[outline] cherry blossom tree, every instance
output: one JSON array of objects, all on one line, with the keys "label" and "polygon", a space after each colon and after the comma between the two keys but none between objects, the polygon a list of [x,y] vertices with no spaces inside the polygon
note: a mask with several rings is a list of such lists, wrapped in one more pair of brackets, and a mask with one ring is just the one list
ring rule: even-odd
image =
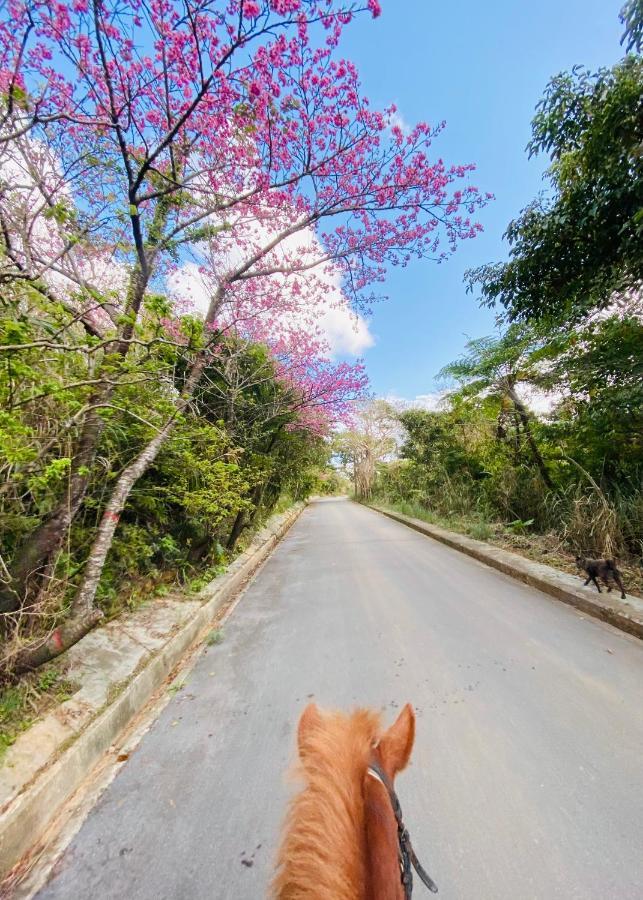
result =
[{"label": "cherry blossom tree", "polygon": [[[77,435],[68,489],[18,557],[1,604],[11,610],[44,586],[69,527],[82,503],[105,423],[99,410],[110,401],[120,371],[125,371],[150,294],[163,293],[173,272],[190,259],[208,270],[212,287],[204,324],[207,339],[193,352],[170,416],[121,475],[108,502],[67,625],[70,636],[59,633],[47,652],[57,652],[98,620],[93,598],[121,510],[134,483],[152,462],[197,389],[222,326],[242,319],[261,322],[264,334],[278,322],[300,317],[299,337],[311,330],[301,311],[330,278],[339,279],[345,298],[356,307],[368,302],[390,265],[404,265],[414,258],[442,259],[480,229],[472,217],[487,198],[467,182],[472,165],[449,166],[433,154],[432,143],[444,126],[421,123],[405,134],[396,123],[396,110],[373,111],[363,95],[356,68],[337,54],[342,32],[360,13],[380,15],[380,3],[333,0],[229,0],[206,4],[185,0],[79,0],[71,3],[11,0],[0,15],[0,159],[4,171],[22,171],[24,179],[2,177],[0,187],[1,278],[25,280],[44,295],[74,311],[87,333],[105,342],[94,370],[95,389],[86,416],[76,423]],[[302,398],[302,421],[317,415],[325,396],[354,396],[363,374],[315,357],[314,346],[285,349],[283,333],[272,340],[286,378],[294,378]]]}]

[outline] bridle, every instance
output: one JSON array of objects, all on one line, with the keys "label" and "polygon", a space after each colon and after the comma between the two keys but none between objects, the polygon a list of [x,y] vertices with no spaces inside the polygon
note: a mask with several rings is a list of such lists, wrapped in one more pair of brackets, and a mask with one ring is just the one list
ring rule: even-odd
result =
[{"label": "bridle", "polygon": [[397,823],[398,833],[398,849],[401,881],[403,885],[405,894],[405,900],[411,900],[413,887],[413,875],[412,868],[416,871],[420,879],[429,890],[434,893],[438,892],[437,886],[421,865],[413,849],[408,831],[404,825],[402,811],[397,795],[389,778],[380,766],[375,762],[371,762],[367,769],[367,774],[380,781],[387,791]]}]

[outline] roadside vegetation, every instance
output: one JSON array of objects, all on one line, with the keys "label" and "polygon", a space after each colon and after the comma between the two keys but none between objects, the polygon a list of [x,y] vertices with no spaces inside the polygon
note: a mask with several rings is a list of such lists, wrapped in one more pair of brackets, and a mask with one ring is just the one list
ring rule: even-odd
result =
[{"label": "roadside vegetation", "polygon": [[337,450],[351,468],[356,496],[501,545],[572,571],[574,554],[617,557],[625,573],[628,590],[643,592],[643,209],[643,105],[642,21],[640,4],[632,3],[623,12],[627,56],[611,69],[590,73],[581,68],[553,77],[536,112],[528,153],[549,155],[549,191],[536,199],[508,226],[509,260],[468,273],[470,288],[499,313],[496,334],[469,342],[463,355],[439,373],[444,395],[437,409],[395,409],[381,401],[363,408],[353,431],[338,437]]},{"label": "roadside vegetation", "polygon": [[36,672],[26,675],[15,684],[5,685],[0,693],[0,763],[7,750],[15,741],[18,736],[51,709],[70,698],[77,688],[76,684],[65,676],[58,665],[52,664]]},{"label": "roadside vegetation", "polygon": [[[276,363],[266,346],[222,336],[205,370],[202,385],[154,461],[136,483],[123,508],[97,587],[96,606],[106,620],[177,588],[195,592],[224,570],[229,559],[266,518],[314,492],[324,491],[329,448],[322,435],[298,426],[301,394],[279,377]],[[85,414],[91,393],[92,345],[64,312],[53,309],[35,293],[20,287],[5,295],[0,324],[4,339],[26,347],[10,355],[0,378],[3,411],[0,420],[4,457],[1,509],[4,565],[20,564],[34,532],[68,496],[76,433],[68,422]],[[101,411],[102,433],[94,463],[87,474],[83,500],[40,591],[14,615],[5,648],[6,661],[40,633],[47,634],[64,617],[82,581],[84,566],[115,482],[167,416],[168,394],[203,326],[190,316],[177,323],[186,333],[186,343],[165,340],[155,345],[154,337],[164,333],[158,314],[149,308],[139,329],[140,348],[131,353],[128,370]],[[40,345],[53,330],[64,331],[69,346],[43,351]]]}]

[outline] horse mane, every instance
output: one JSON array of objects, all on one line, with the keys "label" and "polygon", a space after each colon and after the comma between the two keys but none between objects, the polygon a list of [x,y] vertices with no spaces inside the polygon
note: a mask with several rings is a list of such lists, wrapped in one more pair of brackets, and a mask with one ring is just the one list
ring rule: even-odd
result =
[{"label": "horse mane", "polygon": [[354,900],[364,896],[367,877],[363,782],[380,729],[380,716],[371,710],[359,709],[350,714],[332,713],[324,714],[323,727],[307,733],[303,757],[293,771],[304,780],[304,789],[291,800],[286,819],[285,836],[277,858],[277,871],[271,887],[271,897],[282,900]]}]

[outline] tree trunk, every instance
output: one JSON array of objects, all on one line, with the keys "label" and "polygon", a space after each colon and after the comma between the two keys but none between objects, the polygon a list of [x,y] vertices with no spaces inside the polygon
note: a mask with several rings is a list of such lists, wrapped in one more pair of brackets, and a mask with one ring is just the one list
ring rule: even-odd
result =
[{"label": "tree trunk", "polygon": [[177,415],[187,404],[189,398],[185,398],[179,411],[148,444],[135,460],[121,473],[105,510],[86,565],[84,576],[72,604],[68,620],[45,641],[37,641],[27,646],[8,662],[14,671],[22,671],[39,666],[61,654],[79,640],[101,620],[103,613],[94,607],[94,600],[107,555],[111,547],[115,530],[126,501],[133,486],[155,459],[164,442],[175,426]]},{"label": "tree trunk", "polygon": [[226,544],[227,551],[233,552],[238,540],[246,526],[246,509],[239,511],[236,517]]},{"label": "tree trunk", "polygon": [[[56,558],[64,544],[68,531],[80,508],[90,483],[91,471],[104,428],[104,422],[94,407],[89,412],[83,426],[77,452],[73,458],[69,487],[54,510],[29,538],[15,556],[16,563],[11,569],[11,582],[0,593],[0,612],[13,612],[21,608],[33,594],[29,583],[35,581],[36,596],[44,590],[55,567]],[[123,361],[132,348],[130,343],[151,275],[159,234],[168,220],[169,206],[161,201],[155,209],[150,229],[151,240],[140,248],[138,260],[129,279],[124,311],[127,318],[119,327],[112,343],[105,348],[106,355]],[[108,403],[115,390],[114,384],[103,383],[98,387],[91,401],[92,406]],[[216,301],[220,299],[220,290],[216,295]]]},{"label": "tree trunk", "polygon": [[226,545],[229,551],[233,551],[240,536],[245,529],[253,526],[257,518],[267,484],[267,481],[256,485],[251,494],[251,500],[254,508],[252,513],[249,516],[247,510],[240,511],[236,518]]},{"label": "tree trunk", "polygon": [[[38,594],[45,588],[54,568],[56,558],[64,544],[68,530],[80,507],[88,488],[91,474],[90,470],[105,424],[95,408],[87,414],[77,451],[74,456],[68,489],[52,513],[30,534],[29,538],[16,554],[15,562],[11,569],[11,581],[0,593],[0,612],[14,612],[21,608],[28,597]],[[105,402],[107,392],[101,391],[100,396],[93,397],[93,402]]]},{"label": "tree trunk", "polygon": [[[85,635],[102,617],[102,613],[94,607],[95,596],[105,563],[120,516],[133,486],[155,460],[165,441],[175,426],[178,417],[189,404],[201,378],[207,362],[207,348],[196,359],[187,377],[182,394],[176,405],[174,414],[128,467],[120,475],[103,515],[88,558],[83,579],[72,603],[69,619],[46,642],[35,642],[25,647],[16,662],[23,669],[40,665],[58,656]],[[219,291],[212,303],[206,321],[213,318],[215,301],[219,299],[223,291]]]},{"label": "tree trunk", "polygon": [[123,509],[133,486],[155,460],[163,444],[175,426],[175,415],[148,444],[133,462],[124,469],[117,481],[102,518],[86,564],[83,579],[72,604],[72,615],[87,615],[92,610],[96,592],[107,555],[112,545],[113,537]]},{"label": "tree trunk", "polygon": [[132,488],[153,462],[176,424],[178,418],[188,405],[202,376],[206,363],[206,351],[203,351],[193,365],[173,415],[150,441],[133,462],[124,469],[117,481],[102,517],[85,569],[83,579],[72,604],[72,615],[87,614],[92,608],[105,561],[111,547],[117,525]]},{"label": "tree trunk", "polygon": [[81,639],[102,619],[103,613],[93,608],[87,615],[71,618],[55,629],[49,637],[19,650],[15,655],[8,654],[0,663],[0,670],[9,671],[16,674],[35,669],[58,656]]},{"label": "tree trunk", "polygon": [[227,549],[231,552],[233,552],[240,537],[244,530],[253,527],[257,519],[267,483],[267,481],[254,487],[251,496],[251,500],[254,508],[250,516],[247,509],[240,511],[235,519],[230,535],[226,544]]},{"label": "tree trunk", "polygon": [[[265,497],[266,490],[269,482],[265,481],[260,487],[253,498],[254,508],[248,520],[248,525],[251,529],[256,525]],[[269,513],[274,506],[279,496],[280,490],[276,493],[278,497],[274,498],[274,488],[273,491],[273,499],[271,504],[269,501],[268,508]]]},{"label": "tree trunk", "polygon": [[[77,451],[73,457],[69,485],[55,508],[35,530],[16,554],[9,584],[0,591],[0,612],[16,612],[33,596],[37,596],[45,590],[55,567],[57,557],[64,544],[68,532],[84,500],[91,478],[91,470],[104,429],[105,424],[96,407],[108,403],[115,391],[113,383],[102,383],[89,401],[91,408],[85,419]],[[134,330],[134,320],[138,315],[145,293],[148,277],[138,265],[130,279],[126,308],[128,319],[121,327],[107,353],[124,360],[132,346],[129,342]]]},{"label": "tree trunk", "polygon": [[508,394],[518,414],[534,461],[538,469],[545,484],[550,490],[554,490],[554,485],[549,474],[543,458],[540,452],[532,433],[530,425],[530,414],[522,402],[513,388],[508,388]]}]

